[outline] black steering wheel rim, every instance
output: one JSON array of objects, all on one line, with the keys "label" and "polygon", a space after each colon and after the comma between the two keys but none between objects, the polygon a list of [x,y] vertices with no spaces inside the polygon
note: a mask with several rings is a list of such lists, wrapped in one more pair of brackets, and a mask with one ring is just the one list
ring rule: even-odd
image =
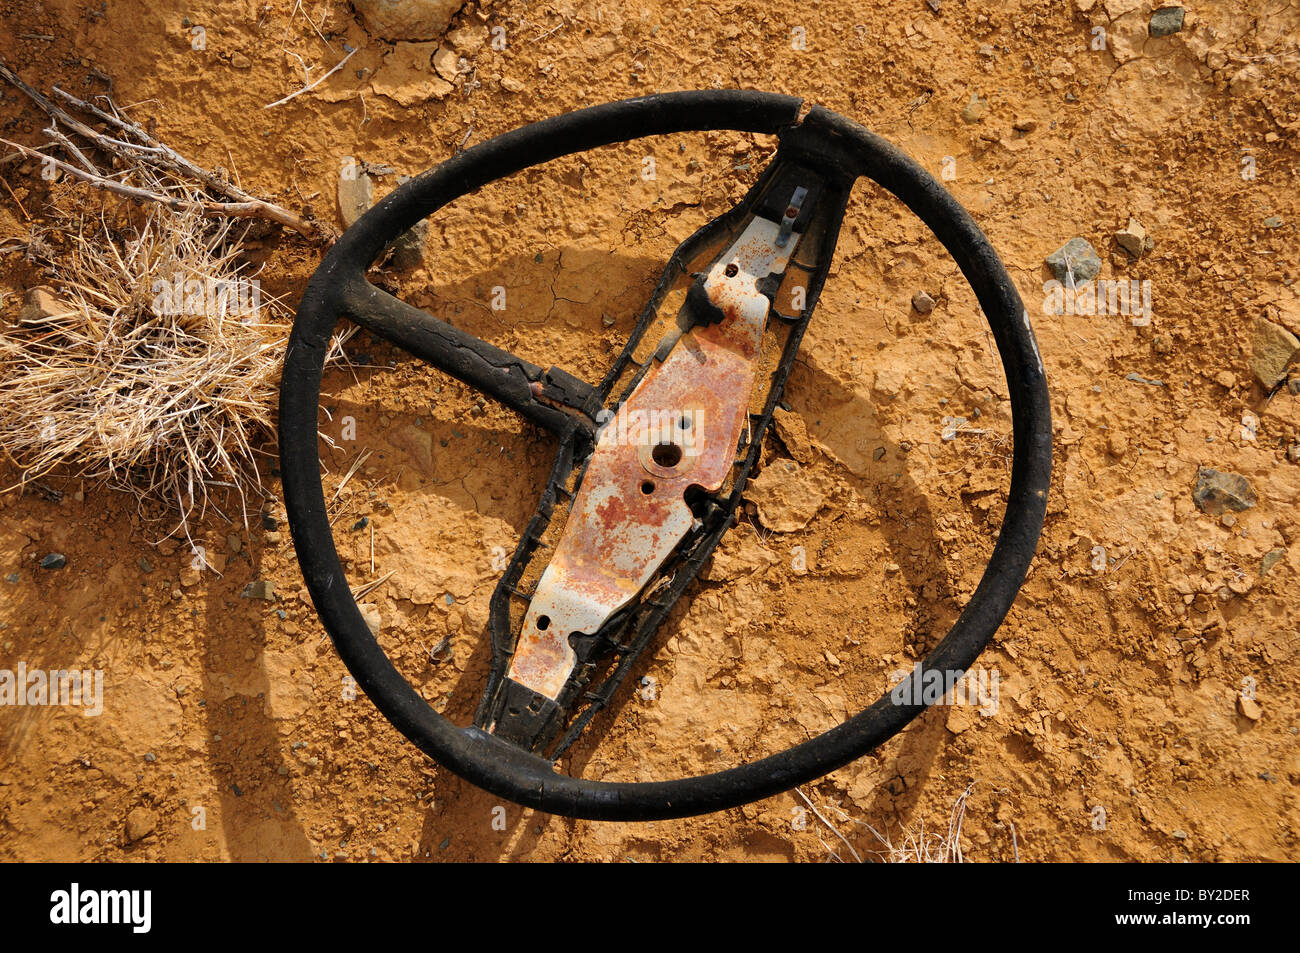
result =
[{"label": "black steering wheel rim", "polygon": [[[329,251],[304,291],[290,337],[280,391],[280,460],[288,521],[303,576],[320,618],[356,682],[394,726],[431,758],[483,789],[529,807],[567,816],[608,820],[654,820],[718,811],[779,793],[844,766],[892,737],[925,709],[923,702],[899,704],[888,693],[837,727],[782,752],[712,774],[654,782],[597,782],[558,773],[551,763],[474,727],[461,728],[434,710],[398,672],[368,628],[350,592],[329,525],[318,457],[319,396],[324,361],[337,320],[364,295],[366,271],[393,238],[451,201],[497,179],[560,156],[651,135],[724,129],[773,135],[798,122],[802,103],[798,98],[754,91],[709,90],[655,95],[592,107],[525,126],[466,150],[398,188],[353,225]],[[1045,374],[1026,311],[1000,259],[968,213],[929,173],[893,145],[850,120],[815,106],[813,110],[856,173],[869,177],[899,198],[943,243],[970,284],[988,320],[1006,373],[1013,418],[1013,462],[1007,507],[993,554],[980,582],[952,629],[922,663],[922,671],[965,672],[992,638],[1024,581],[1042,529],[1051,470],[1051,420]]]}]

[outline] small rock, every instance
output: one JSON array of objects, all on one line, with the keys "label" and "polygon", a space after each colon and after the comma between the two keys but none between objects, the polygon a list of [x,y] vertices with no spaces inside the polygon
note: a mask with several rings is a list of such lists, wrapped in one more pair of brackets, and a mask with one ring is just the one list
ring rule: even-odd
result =
[{"label": "small rock", "polygon": [[232,555],[238,554],[242,549],[242,541],[241,537],[235,534],[231,534],[226,537],[227,550]]},{"label": "small rock", "polygon": [[369,517],[363,516],[353,524],[352,529],[354,531],[358,531],[367,527],[369,523]]},{"label": "small rock", "polygon": [[1193,493],[1193,499],[1198,508],[1209,515],[1220,516],[1228,509],[1241,512],[1256,505],[1257,497],[1248,480],[1239,474],[1222,472],[1209,468],[1198,468],[1197,483]]},{"label": "small rock", "polygon": [[1115,241],[1129,256],[1135,259],[1139,258],[1145,253],[1148,236],[1147,231],[1137,219],[1130,217],[1128,224],[1124,229],[1115,233]]},{"label": "small rock", "polygon": [[1072,276],[1074,284],[1091,280],[1097,276],[1101,267],[1101,261],[1094,247],[1086,240],[1080,237],[1075,237],[1045,259],[1045,263],[1059,282],[1068,286]]},{"label": "small rock", "polygon": [[1263,220],[1263,225],[1268,228],[1273,229],[1280,228],[1283,224],[1282,217],[1274,215],[1268,217]]},{"label": "small rock", "polygon": [[261,517],[261,523],[264,530],[271,531],[276,531],[279,527],[279,523],[276,517],[270,513],[263,513]]},{"label": "small rock", "polygon": [[200,571],[193,568],[187,568],[180,573],[180,585],[185,588],[190,588],[198,584],[200,580]]},{"label": "small rock", "polygon": [[375,604],[369,603],[357,605],[364,620],[372,635],[378,635],[382,624],[381,616],[378,608]]},{"label": "small rock", "polygon": [[764,527],[782,533],[793,532],[804,528],[822,507],[825,498],[814,478],[792,460],[777,460],[767,465],[759,476],[750,481],[745,495],[756,504],[759,520]]},{"label": "small rock", "polygon": [[1183,7],[1165,7],[1157,10],[1152,14],[1149,25],[1150,37],[1157,38],[1180,32],[1183,28],[1185,12]]},{"label": "small rock", "polygon": [[345,228],[350,227],[374,204],[374,184],[368,173],[353,165],[349,165],[340,172],[337,192],[340,214]]},{"label": "small rock", "polygon": [[155,754],[152,752],[147,752],[144,756],[144,760],[148,763],[155,763],[157,759]]},{"label": "small rock", "polygon": [[1238,694],[1237,703],[1237,707],[1240,714],[1244,717],[1253,722],[1257,722],[1261,719],[1263,712],[1262,708],[1256,700],[1247,698]]},{"label": "small rock", "polygon": [[231,55],[230,62],[232,67],[236,69],[245,70],[251,69],[253,64],[249,57],[240,52],[236,52]]},{"label": "small rock", "polygon": [[455,80],[460,72],[459,65],[459,58],[455,51],[441,46],[434,54],[432,58],[432,63],[435,70],[443,79],[450,82]]},{"label": "small rock", "polygon": [[1268,552],[1262,557],[1260,565],[1260,575],[1262,576],[1266,574],[1286,555],[1286,548],[1277,548]]},{"label": "small rock", "polygon": [[9,574],[5,577],[6,582],[10,584],[16,584],[20,581],[20,577],[19,573],[14,572]]},{"label": "small rock", "polygon": [[1022,118],[1015,121],[1013,128],[1017,131],[1024,133],[1029,133],[1035,131],[1038,125],[1037,120],[1032,118]]},{"label": "small rock", "polygon": [[456,12],[463,6],[463,0],[352,0],[352,5],[362,17],[365,27],[371,33],[387,40],[429,40],[443,36]]},{"label": "small rock", "polygon": [[1287,459],[1291,462],[1295,463],[1300,462],[1300,443],[1289,445],[1287,452]]},{"label": "small rock", "polygon": [[152,573],[153,569],[152,565],[148,559],[144,557],[142,557],[137,560],[137,564],[141,571],[146,574]]},{"label": "small rock", "polygon": [[912,297],[912,306],[918,313],[923,315],[931,313],[934,309],[936,302],[925,290],[918,290]]},{"label": "small rock", "polygon": [[155,813],[143,807],[137,807],[128,814],[125,823],[125,834],[127,843],[134,843],[150,835],[156,830],[158,818]]},{"label": "small rock", "polygon": [[274,583],[269,580],[256,580],[247,584],[241,592],[241,598],[250,599],[259,599],[273,602],[276,598]]},{"label": "small rock", "polygon": [[67,564],[67,560],[65,555],[61,553],[49,553],[40,560],[40,568],[48,570],[56,570],[64,568]]},{"label": "small rock", "polygon": [[961,117],[968,125],[982,122],[988,111],[988,101],[980,98],[977,93],[973,93],[970,100],[961,111]]},{"label": "small rock", "polygon": [[55,295],[52,289],[46,286],[36,286],[26,292],[17,319],[20,324],[34,324],[67,314],[71,309]]},{"label": "small rock", "polygon": [[521,81],[512,77],[504,77],[500,80],[500,84],[508,93],[517,93],[521,92],[526,88],[525,84]]},{"label": "small rock", "polygon": [[426,238],[428,233],[428,220],[424,220],[402,233],[392,244],[390,262],[392,266],[401,271],[409,271],[423,264]]},{"label": "small rock", "polygon": [[800,463],[810,463],[813,459],[813,452],[804,421],[799,414],[777,407],[774,412],[773,425],[778,437],[794,459]]},{"label": "small rock", "polygon": [[1264,388],[1271,389],[1284,379],[1290,364],[1300,350],[1300,339],[1284,328],[1263,317],[1257,317],[1252,340],[1252,355],[1250,366],[1255,377]]}]

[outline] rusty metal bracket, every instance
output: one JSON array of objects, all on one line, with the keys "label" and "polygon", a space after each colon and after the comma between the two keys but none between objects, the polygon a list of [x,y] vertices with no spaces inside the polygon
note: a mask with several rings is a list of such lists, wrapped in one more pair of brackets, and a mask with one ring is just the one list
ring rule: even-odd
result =
[{"label": "rusty metal bracket", "polygon": [[[621,397],[599,417],[593,449],[566,473],[552,474],[558,490],[568,497],[567,518],[547,552],[546,562],[526,595],[509,584],[508,594],[523,603],[523,614],[493,615],[493,629],[507,626],[477,721],[483,728],[531,751],[544,751],[562,728],[571,729],[548,753],[556,758],[591,719],[574,717],[574,709],[599,710],[621,677],[595,694],[583,691],[600,667],[626,672],[615,660],[641,654],[627,643],[626,632],[672,581],[690,582],[703,560],[687,568],[693,545],[704,538],[705,522],[727,525],[740,494],[726,491],[748,474],[747,451],[758,447],[785,380],[779,364],[792,359],[798,340],[764,381],[761,355],[771,316],[780,316],[784,336],[800,338],[817,300],[808,285],[819,287],[828,269],[851,179],[836,170],[820,171],[803,161],[791,162],[779,151],[757,184],[736,208],[703,228],[675,252],[644,317],[662,317],[665,283],[679,291],[680,306],[672,320],[640,321],[619,368],[630,381]],[[652,326],[667,328],[641,367],[628,375],[628,364]],[[523,546],[505,579],[527,576],[539,553]],[[799,308],[776,306],[786,280],[801,289]],[[751,415],[757,389],[763,411]]]}]

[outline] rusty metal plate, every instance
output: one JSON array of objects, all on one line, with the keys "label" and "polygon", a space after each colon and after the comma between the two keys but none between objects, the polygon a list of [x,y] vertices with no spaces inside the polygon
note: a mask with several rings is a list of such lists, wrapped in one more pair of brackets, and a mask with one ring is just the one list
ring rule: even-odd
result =
[{"label": "rusty metal plate", "polygon": [[613,418],[604,423],[554,553],[537,585],[525,616],[508,677],[553,701],[558,699],[577,662],[568,638],[575,633],[595,633],[611,615],[636,597],[691,529],[694,518],[683,496],[690,486],[716,492],[730,473],[747,417],[756,364],[771,302],[755,285],[761,278],[784,272],[801,237],[764,218],[754,218],[739,238],[712,267],[703,284],[709,300],[723,315],[714,324],[696,325],[680,335],[660,364],[652,365]]}]

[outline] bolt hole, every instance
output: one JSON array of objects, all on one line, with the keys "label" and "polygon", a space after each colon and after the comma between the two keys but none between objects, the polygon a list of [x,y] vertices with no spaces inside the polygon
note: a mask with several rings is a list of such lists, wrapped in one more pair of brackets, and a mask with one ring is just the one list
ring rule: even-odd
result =
[{"label": "bolt hole", "polygon": [[728,264],[724,270],[725,277],[735,277],[738,273],[739,269],[737,264],[733,262]]},{"label": "bolt hole", "polygon": [[548,615],[542,615],[537,618],[536,625],[539,631],[544,631],[549,628],[551,621]]},{"label": "bolt hole", "polygon": [[643,495],[649,495],[653,493],[655,489],[655,483],[649,480],[645,480],[640,485],[640,490]]},{"label": "bolt hole", "polygon": [[688,416],[683,416],[678,424],[683,431],[691,428],[691,422]]},{"label": "bolt hole", "polygon": [[670,443],[659,443],[652,448],[651,457],[655,464],[666,469],[674,468],[682,461],[682,448],[676,444]]}]

